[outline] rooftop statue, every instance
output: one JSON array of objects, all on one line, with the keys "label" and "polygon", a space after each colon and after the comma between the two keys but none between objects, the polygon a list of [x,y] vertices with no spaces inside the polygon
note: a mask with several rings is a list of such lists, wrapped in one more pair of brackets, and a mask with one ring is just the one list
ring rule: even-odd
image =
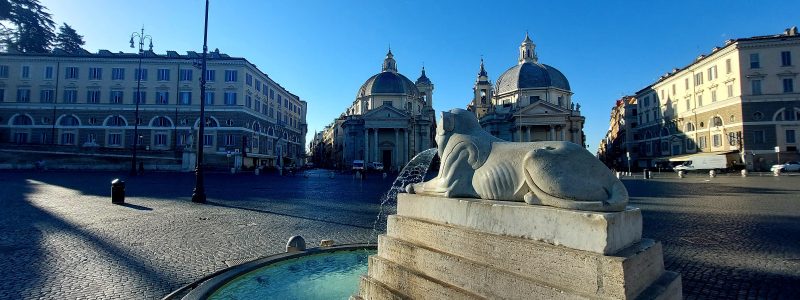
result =
[{"label": "rooftop statue", "polygon": [[473,113],[460,109],[454,109],[448,112],[443,112],[437,130],[436,141],[438,145],[437,151],[441,161],[438,175],[429,181],[410,185],[405,188],[408,193],[452,198],[463,197],[492,200],[521,201],[534,205],[543,205],[577,210],[611,212],[624,210],[628,202],[628,193],[623,184],[596,158],[588,151],[575,143],[559,141],[533,142],[508,142],[493,136],[482,129]]}]

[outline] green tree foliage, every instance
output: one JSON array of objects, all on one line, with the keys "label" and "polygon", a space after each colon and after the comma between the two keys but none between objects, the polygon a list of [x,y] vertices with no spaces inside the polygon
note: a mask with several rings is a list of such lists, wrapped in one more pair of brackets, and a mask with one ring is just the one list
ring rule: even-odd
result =
[{"label": "green tree foliage", "polygon": [[11,26],[7,28],[0,28],[2,36],[0,38],[6,45],[8,49],[14,49],[21,52],[42,53],[49,52],[54,36],[54,23],[46,7],[40,4],[38,0],[0,0],[0,12],[4,5],[10,9],[0,14],[0,21],[7,20]]},{"label": "green tree foliage", "polygon": [[65,23],[59,27],[59,31],[55,39],[55,47],[59,48],[69,53],[77,53],[83,51],[82,47],[85,43],[82,36],[77,33],[72,27]]}]

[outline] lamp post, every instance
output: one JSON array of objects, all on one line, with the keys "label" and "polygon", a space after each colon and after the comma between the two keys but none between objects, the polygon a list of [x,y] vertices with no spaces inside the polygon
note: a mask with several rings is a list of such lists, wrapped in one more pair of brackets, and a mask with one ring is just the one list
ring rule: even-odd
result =
[{"label": "lamp post", "polygon": [[197,155],[195,175],[196,175],[195,185],[192,196],[192,202],[199,203],[206,203],[206,196],[204,187],[203,168],[204,133],[205,123],[205,116],[204,112],[205,108],[205,93],[207,58],[207,40],[208,18],[208,13],[209,1],[207,0],[205,2],[204,40],[203,45],[202,63],[200,79],[200,112],[199,127],[197,143]]},{"label": "lamp post", "polygon": [[137,152],[139,135],[138,133],[139,107],[141,99],[141,94],[140,87],[142,75],[142,59],[144,52],[143,48],[145,40],[149,38],[149,51],[152,51],[153,45],[151,35],[144,35],[144,28],[142,28],[140,32],[133,32],[130,39],[130,47],[134,48],[135,38],[138,38],[139,50],[138,70],[137,79],[137,88],[135,100],[135,107],[134,130],[133,140],[132,159],[130,175],[136,175]]}]

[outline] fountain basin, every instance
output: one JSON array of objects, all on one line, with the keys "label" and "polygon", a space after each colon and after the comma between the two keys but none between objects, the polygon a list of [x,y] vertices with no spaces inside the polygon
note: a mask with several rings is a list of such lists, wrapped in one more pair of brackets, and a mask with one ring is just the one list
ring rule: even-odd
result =
[{"label": "fountain basin", "polygon": [[174,292],[165,298],[183,293],[187,289],[195,287],[182,298],[186,300],[215,299],[264,299],[268,298],[281,299],[346,299],[351,295],[358,294],[359,277],[367,272],[368,257],[377,252],[377,246],[373,244],[355,244],[311,249],[303,251],[273,255],[222,270]]}]

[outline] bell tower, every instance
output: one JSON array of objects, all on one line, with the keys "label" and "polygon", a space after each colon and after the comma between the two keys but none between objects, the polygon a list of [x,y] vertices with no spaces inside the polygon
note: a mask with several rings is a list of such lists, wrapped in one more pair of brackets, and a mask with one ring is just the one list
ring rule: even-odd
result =
[{"label": "bell tower", "polygon": [[382,72],[388,72],[386,71],[393,72],[397,72],[397,65],[390,48],[389,47],[388,53],[387,53],[382,66]]},{"label": "bell tower", "polygon": [[488,74],[485,69],[483,57],[481,58],[480,69],[477,75],[476,81],[473,88],[474,93],[474,97],[471,105],[473,108],[477,118],[479,119],[488,113],[492,105],[493,90],[492,85],[488,78]]}]

